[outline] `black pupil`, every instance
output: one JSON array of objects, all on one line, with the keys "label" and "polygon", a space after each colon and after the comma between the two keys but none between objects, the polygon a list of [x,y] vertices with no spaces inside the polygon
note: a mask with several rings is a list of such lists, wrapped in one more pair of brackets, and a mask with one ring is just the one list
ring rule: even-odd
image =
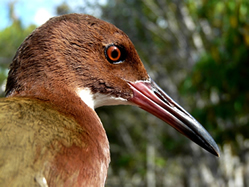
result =
[{"label": "black pupil", "polygon": [[111,54],[112,56],[112,58],[117,58],[118,57],[118,53],[117,50],[113,50]]}]

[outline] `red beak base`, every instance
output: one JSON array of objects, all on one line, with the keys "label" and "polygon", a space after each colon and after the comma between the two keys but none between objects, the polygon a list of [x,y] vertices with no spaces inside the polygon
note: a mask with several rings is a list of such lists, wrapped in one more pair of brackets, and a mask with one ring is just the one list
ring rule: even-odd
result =
[{"label": "red beak base", "polygon": [[172,99],[152,80],[148,81],[144,81],[130,82],[128,83],[133,91],[133,97],[129,101],[135,104],[146,111],[154,115],[167,123],[184,135],[209,152],[219,157],[220,152],[218,146],[210,135],[199,122],[198,122],[187,112],[179,105]]}]

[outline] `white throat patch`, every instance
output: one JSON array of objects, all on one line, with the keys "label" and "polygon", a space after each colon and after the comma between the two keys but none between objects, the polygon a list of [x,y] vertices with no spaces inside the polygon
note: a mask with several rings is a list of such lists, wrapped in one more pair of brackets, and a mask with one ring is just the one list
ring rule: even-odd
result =
[{"label": "white throat patch", "polygon": [[116,105],[129,105],[132,104],[128,102],[127,99],[124,99],[120,97],[116,97],[109,95],[98,93],[93,94],[89,88],[78,88],[76,91],[77,95],[81,98],[81,100],[85,102],[90,108],[95,109],[101,106]]}]

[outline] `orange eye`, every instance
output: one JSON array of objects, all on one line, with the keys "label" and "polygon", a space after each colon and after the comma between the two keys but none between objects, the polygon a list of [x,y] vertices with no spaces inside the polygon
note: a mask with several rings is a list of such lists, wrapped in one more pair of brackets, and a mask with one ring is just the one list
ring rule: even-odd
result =
[{"label": "orange eye", "polygon": [[121,56],[121,52],[118,47],[114,46],[110,46],[107,50],[107,55],[110,60],[114,61],[118,61]]},{"label": "orange eye", "polygon": [[109,62],[115,64],[119,63],[123,61],[125,56],[125,52],[123,48],[119,46],[114,45],[112,44],[113,45],[108,46],[105,51],[105,54]]}]

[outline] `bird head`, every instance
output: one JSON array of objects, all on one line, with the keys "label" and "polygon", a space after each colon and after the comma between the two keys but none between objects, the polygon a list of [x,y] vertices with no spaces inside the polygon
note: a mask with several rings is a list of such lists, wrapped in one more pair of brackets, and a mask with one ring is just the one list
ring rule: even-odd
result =
[{"label": "bird head", "polygon": [[41,98],[40,95],[47,93],[54,95],[59,98],[63,92],[58,90],[66,90],[79,98],[92,109],[105,105],[114,105],[121,104],[136,105],[161,119],[202,147],[213,154],[219,156],[219,150],[217,145],[207,131],[187,112],[164,92],[150,77],[146,71],[136,51],[134,46],[126,34],[111,24],[88,15],[70,14],[53,18],[43,25],[35,30],[23,43],[19,48],[11,64],[7,82],[6,93],[7,96],[30,96]]}]

